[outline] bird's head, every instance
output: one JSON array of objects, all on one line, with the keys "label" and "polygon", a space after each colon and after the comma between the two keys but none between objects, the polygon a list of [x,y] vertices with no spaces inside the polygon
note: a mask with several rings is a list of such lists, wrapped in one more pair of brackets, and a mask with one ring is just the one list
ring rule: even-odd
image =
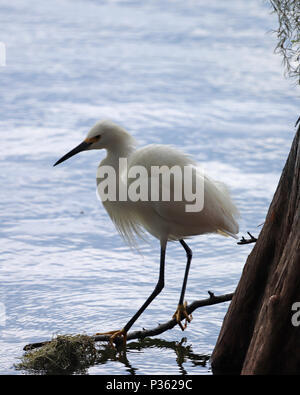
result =
[{"label": "bird's head", "polygon": [[55,166],[59,164],[73,156],[78,153],[83,151],[97,149],[106,149],[115,152],[121,151],[128,146],[134,145],[134,140],[131,135],[126,132],[123,128],[117,125],[110,121],[100,121],[95,124],[88,133],[86,137],[83,142],[69,152],[57,161],[54,165]]}]

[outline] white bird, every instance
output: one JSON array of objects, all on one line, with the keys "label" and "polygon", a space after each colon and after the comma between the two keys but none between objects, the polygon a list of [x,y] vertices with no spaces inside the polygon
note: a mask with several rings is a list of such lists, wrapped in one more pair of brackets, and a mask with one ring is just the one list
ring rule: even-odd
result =
[{"label": "white bird", "polygon": [[[159,277],[155,289],[142,306],[121,330],[106,332],[110,336],[111,344],[118,336],[122,336],[125,343],[128,331],[142,313],[164,287],[164,274],[166,247],[168,241],[179,241],[187,253],[187,260],[184,279],[177,309],[173,316],[183,331],[192,318],[187,313],[184,298],[190,265],[193,253],[184,240],[189,237],[207,233],[218,233],[222,235],[235,237],[239,230],[237,221],[238,211],[231,198],[227,188],[224,184],[211,179],[200,170],[196,163],[186,155],[167,145],[150,145],[137,149],[134,138],[121,127],[109,121],[99,121],[91,129],[82,143],[65,155],[54,164],[55,166],[84,150],[105,149],[107,154],[98,167],[98,171],[109,166],[114,170],[117,178],[115,191],[117,196],[115,201],[107,200],[102,202],[104,206],[119,232],[128,243],[135,244],[139,237],[145,237],[144,229],[159,240],[161,249]],[[157,177],[150,173],[153,166],[158,166],[162,171],[162,177],[167,170],[175,166],[180,169],[189,168],[194,170],[189,180],[194,189],[197,180],[202,186],[203,207],[198,211],[187,211],[188,202],[184,195],[181,200],[171,199],[165,201],[161,198],[151,200],[151,191],[147,190],[151,183]],[[147,199],[121,199],[118,194],[122,188],[128,193],[136,181],[128,176],[135,166],[142,167],[147,170],[147,175],[143,174],[140,178],[140,186],[145,187]],[[160,180],[158,186],[160,195],[164,186],[171,196],[175,193],[176,186],[173,178],[168,185]],[[185,318],[184,327],[180,322]]]}]

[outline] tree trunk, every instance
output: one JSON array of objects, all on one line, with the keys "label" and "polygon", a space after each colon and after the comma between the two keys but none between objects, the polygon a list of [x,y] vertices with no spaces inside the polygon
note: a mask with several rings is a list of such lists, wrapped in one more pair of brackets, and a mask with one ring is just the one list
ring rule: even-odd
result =
[{"label": "tree trunk", "polygon": [[293,303],[299,302],[298,309],[300,309],[300,123],[276,191],[269,209],[263,228],[255,245],[245,264],[242,275],[223,323],[219,337],[211,358],[213,373],[218,374],[300,374],[300,325],[300,314],[293,310],[298,306]]}]

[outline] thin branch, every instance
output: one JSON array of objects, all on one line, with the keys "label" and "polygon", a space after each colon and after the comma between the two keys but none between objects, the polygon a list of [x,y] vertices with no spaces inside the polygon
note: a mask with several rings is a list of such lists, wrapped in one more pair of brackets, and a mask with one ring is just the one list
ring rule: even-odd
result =
[{"label": "thin branch", "polygon": [[256,239],[250,232],[247,232],[250,237],[250,239],[245,239],[243,236],[239,242],[236,243],[240,245],[254,243],[257,241],[257,237]]},{"label": "thin branch", "polygon": [[[129,332],[127,336],[127,340],[140,339],[161,334],[167,330],[171,329],[177,325],[176,319],[172,319],[167,322],[163,324],[159,324],[157,327],[150,329],[144,329],[142,330]],[[213,292],[208,291],[210,297],[202,300],[197,300],[193,302],[187,306],[187,312],[189,315],[198,308],[201,307],[208,306],[225,302],[231,300],[233,296],[233,293],[226,294],[218,296],[215,296]],[[51,342],[52,341],[46,341],[42,342],[34,343],[26,345],[23,349],[26,351],[38,348]],[[107,335],[99,335],[97,336],[91,336],[95,342],[105,341],[109,341],[110,337]],[[116,338],[114,343],[118,344],[122,342],[122,339]]]}]

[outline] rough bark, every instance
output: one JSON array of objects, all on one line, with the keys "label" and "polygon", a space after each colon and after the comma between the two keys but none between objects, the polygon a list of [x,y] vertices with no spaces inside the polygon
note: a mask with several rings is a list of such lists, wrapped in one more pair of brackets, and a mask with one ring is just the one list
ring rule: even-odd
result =
[{"label": "rough bark", "polygon": [[247,260],[242,275],[223,323],[219,337],[211,358],[213,372],[217,374],[300,374],[300,326],[294,326],[291,321],[292,315],[296,312],[291,310],[294,302],[300,301],[300,124],[298,129],[276,191],[269,209],[263,228],[255,245]]}]

